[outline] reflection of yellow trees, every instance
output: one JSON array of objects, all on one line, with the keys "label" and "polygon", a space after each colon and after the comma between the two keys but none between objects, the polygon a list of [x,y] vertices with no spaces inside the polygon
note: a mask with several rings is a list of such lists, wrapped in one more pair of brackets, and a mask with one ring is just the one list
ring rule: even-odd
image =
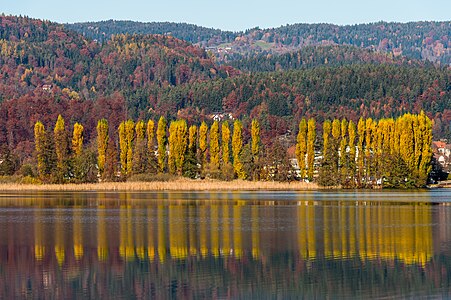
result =
[{"label": "reflection of yellow trees", "polygon": [[61,267],[65,260],[65,251],[64,238],[65,234],[64,229],[64,223],[62,222],[64,215],[63,211],[61,208],[57,208],[56,213],[56,219],[57,221],[55,225],[55,248],[54,246],[56,258],[59,265]]},{"label": "reflection of yellow trees", "polygon": [[105,261],[108,257],[108,248],[106,232],[105,206],[101,205],[99,205],[97,209],[97,249],[98,259],[101,261]]},{"label": "reflection of yellow trees", "polygon": [[[119,234],[115,237],[113,232],[107,236],[113,241],[109,243],[107,237],[106,210],[107,202],[99,201],[100,205],[97,210],[97,254],[100,261],[106,261],[109,257],[109,253],[116,253],[117,249],[108,249],[109,245],[117,245],[114,240],[119,239],[119,254],[124,260],[147,259],[154,261],[157,255],[160,262],[164,262],[168,253],[172,259],[184,259],[190,256],[206,257],[210,254],[215,257],[232,255],[239,260],[249,254],[255,259],[270,256],[272,251],[296,251],[301,259],[310,260],[320,258],[340,259],[359,258],[363,260],[372,259],[399,260],[407,264],[416,264],[423,265],[431,259],[433,252],[431,207],[426,204],[411,204],[369,203],[358,201],[328,202],[314,201],[313,195],[303,194],[297,202],[288,204],[293,206],[288,216],[293,218],[297,228],[292,231],[270,231],[263,229],[274,225],[270,215],[278,201],[269,201],[251,200],[247,202],[239,200],[239,194],[234,194],[232,200],[228,199],[224,201],[198,200],[194,205],[182,199],[161,199],[147,204],[145,210],[135,208],[132,199],[122,199],[119,214]],[[82,209],[73,209],[73,238],[65,240],[66,230],[64,220],[65,210],[55,209],[54,246],[55,256],[59,265],[63,265],[66,259],[68,249],[73,249],[75,259],[79,260],[85,255],[83,243],[86,239],[83,234]],[[43,237],[45,232],[40,210],[36,210],[34,232],[34,255],[36,260],[42,260],[45,254]],[[283,245],[274,244],[280,234],[296,242]],[[140,221],[147,215],[147,223]],[[270,219],[261,219],[266,215]]]},{"label": "reflection of yellow trees", "polygon": [[83,212],[82,211],[79,207],[74,207],[73,214],[73,239],[74,247],[73,247],[76,260],[80,260],[83,256],[84,252],[83,246],[82,217]]},{"label": "reflection of yellow trees", "polygon": [[252,242],[252,255],[254,259],[258,259],[260,255],[260,251],[259,250],[260,246],[259,231],[259,221],[258,208],[256,205],[252,205],[251,208],[251,222]]},{"label": "reflection of yellow trees", "polygon": [[43,243],[43,231],[42,214],[42,210],[38,209],[35,210],[34,233],[34,251],[35,259],[39,261],[43,259],[45,251],[45,247]]}]

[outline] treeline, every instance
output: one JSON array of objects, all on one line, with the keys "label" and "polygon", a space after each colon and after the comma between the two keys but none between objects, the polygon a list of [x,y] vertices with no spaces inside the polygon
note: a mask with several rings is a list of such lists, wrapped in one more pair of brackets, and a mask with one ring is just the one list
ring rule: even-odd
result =
[{"label": "treeline", "polygon": [[204,46],[233,41],[237,35],[233,32],[199,26],[193,24],[165,22],[141,22],[112,20],[107,21],[89,22],[69,24],[65,24],[66,28],[79,32],[88,37],[103,42],[108,41],[112,35],[123,34],[154,34],[169,35],[193,43],[199,43]]},{"label": "treeline", "polygon": [[326,120],[322,125],[322,139],[318,138],[316,121],[312,118],[300,121],[295,150],[298,169],[288,151],[289,141],[275,137],[270,145],[261,141],[259,122],[255,119],[250,122],[250,136],[246,139],[243,130],[243,123],[239,120],[233,121],[233,126],[227,121],[214,121],[210,126],[203,122],[200,126],[190,125],[183,119],[169,122],[161,116],[157,124],[152,120],[134,122],[130,120],[122,122],[113,136],[106,119],[98,121],[96,143],[86,150],[83,146],[83,126],[75,123],[71,137],[66,129],[64,120],[60,115],[52,131],[47,131],[39,120],[34,126],[37,161],[37,175],[42,182],[52,183],[126,180],[148,180],[159,173],[196,178],[213,178],[227,180],[236,178],[250,180],[304,180],[315,181],[324,186],[341,186],[346,188],[379,187],[409,188],[426,186],[431,169],[432,149],[432,121],[422,112],[418,115],[407,114],[395,119],[383,119],[378,121],[361,118],[357,124],[343,119]]},{"label": "treeline", "polygon": [[218,55],[219,59],[233,58],[235,52],[244,55],[269,51],[274,53],[291,51],[308,46],[317,45],[349,45],[399,55],[403,55],[412,59],[427,60],[447,66],[451,61],[451,41],[448,36],[451,29],[451,22],[412,22],[406,23],[384,22],[342,26],[330,24],[295,24],[267,29],[254,28],[241,32],[229,32],[204,28],[188,24],[166,23],[145,23],[125,21],[110,21],[69,24],[65,26],[91,37],[100,40],[108,39],[112,34],[125,33],[150,33],[171,34],[179,38],[204,46],[218,46],[225,43],[232,48],[232,55]]},{"label": "treeline", "polygon": [[340,66],[356,64],[383,64],[406,65],[423,66],[422,62],[415,60],[408,60],[405,56],[397,58],[382,52],[377,52],[373,50],[359,48],[354,46],[334,45],[332,46],[308,46],[304,47],[300,50],[281,54],[272,54],[268,52],[249,54],[239,59],[231,60],[228,64],[241,71],[254,73],[259,72],[270,72],[286,70],[303,69],[321,66]]}]

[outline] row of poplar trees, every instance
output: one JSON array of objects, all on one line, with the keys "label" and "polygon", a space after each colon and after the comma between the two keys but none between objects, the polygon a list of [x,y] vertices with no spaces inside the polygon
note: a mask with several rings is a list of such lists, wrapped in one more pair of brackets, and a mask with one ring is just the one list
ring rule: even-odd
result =
[{"label": "row of poplar trees", "polygon": [[[122,122],[117,130],[118,139],[111,138],[111,130],[106,119],[99,120],[97,126],[96,153],[85,150],[83,146],[83,125],[75,123],[71,140],[66,130],[64,119],[60,115],[52,132],[48,132],[40,121],[36,122],[34,129],[37,158],[37,171],[40,178],[43,182],[81,182],[101,180],[125,180],[133,175],[146,174],[162,174],[166,173],[193,178],[208,176],[228,180],[235,178],[244,179],[261,179],[258,161],[261,153],[260,127],[257,120],[252,120],[251,137],[250,145],[244,145],[243,138],[243,126],[240,120],[233,121],[233,132],[227,121],[220,123],[216,121],[209,127],[204,121],[199,127],[195,125],[189,127],[184,119],[170,122],[169,127],[165,118],[161,117],[156,125],[154,120],[134,122],[130,120]],[[247,149],[251,149],[249,155],[242,155]]]},{"label": "row of poplar trees", "polygon": [[[431,169],[432,149],[432,122],[422,111],[419,115],[406,114],[396,119],[391,118],[376,120],[360,118],[357,125],[352,121],[334,119],[333,121],[327,120],[323,123],[322,142],[322,151],[316,154],[318,170],[317,182],[324,186],[340,186],[349,188],[376,187],[397,187],[406,188],[426,186]],[[299,132],[297,138],[296,154],[298,159],[301,178],[312,179],[315,170],[314,159],[315,126],[312,119],[308,123],[303,118],[299,125]]]},{"label": "row of poplar trees", "polygon": [[248,143],[243,142],[243,126],[240,120],[234,120],[232,129],[228,121],[220,122],[214,121],[210,127],[204,122],[199,126],[194,125],[188,126],[184,119],[169,122],[162,116],[156,125],[153,120],[134,122],[130,120],[122,122],[117,130],[118,139],[111,138],[111,130],[106,119],[98,121],[95,151],[86,151],[83,146],[83,125],[75,123],[71,140],[67,132],[63,118],[59,116],[52,133],[47,132],[41,122],[34,124],[38,174],[44,182],[81,182],[103,180],[124,180],[138,174],[170,174],[194,178],[207,176],[227,180],[234,178],[256,180],[280,180],[293,179],[315,181],[324,186],[340,186],[348,188],[378,187],[420,187],[426,185],[431,168],[432,122],[422,111],[419,115],[406,114],[396,119],[371,120],[362,118],[356,123],[344,119],[326,120],[322,125],[322,139],[317,137],[317,125],[314,119],[302,119],[299,125],[295,151],[299,169],[292,168],[288,160],[286,149],[270,148],[265,150],[261,142],[259,122],[254,119],[251,124],[251,137]]}]

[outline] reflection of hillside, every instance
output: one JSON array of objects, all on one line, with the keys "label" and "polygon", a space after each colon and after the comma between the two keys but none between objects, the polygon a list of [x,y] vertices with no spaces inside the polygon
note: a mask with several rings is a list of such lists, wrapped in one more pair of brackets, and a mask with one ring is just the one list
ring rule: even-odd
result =
[{"label": "reflection of hillside", "polygon": [[[124,295],[125,287],[138,279],[140,283],[127,287],[138,293],[151,294],[160,289],[169,292],[167,287],[174,283],[176,295],[165,296],[205,298],[226,296],[247,297],[238,286],[266,283],[270,291],[261,291],[262,295],[280,290],[316,296],[311,284],[319,281],[317,288],[338,292],[346,296],[354,296],[355,284],[368,288],[374,283],[393,293],[397,287],[396,282],[407,281],[425,287],[447,286],[451,272],[449,254],[435,248],[442,246],[445,251],[450,249],[439,241],[449,242],[451,215],[447,206],[433,206],[426,203],[387,203],[363,201],[318,201],[313,194],[302,195],[290,202],[251,199],[243,202],[239,193],[228,196],[221,193],[214,197],[222,201],[183,201],[171,194],[142,203],[131,194],[112,199],[109,194],[98,194],[95,199],[87,200],[65,199],[74,203],[90,202],[92,207],[57,207],[33,210],[33,219],[28,222],[9,222],[7,217],[2,221],[0,235],[0,266],[0,298],[10,298],[8,292],[29,288],[38,292],[38,298],[52,298],[46,289],[52,286],[67,287],[60,295],[67,299],[94,284],[91,296]],[[212,295],[213,285],[229,285],[229,291],[219,289]],[[27,219],[27,210],[13,218]],[[357,271],[360,277],[354,282]]]}]

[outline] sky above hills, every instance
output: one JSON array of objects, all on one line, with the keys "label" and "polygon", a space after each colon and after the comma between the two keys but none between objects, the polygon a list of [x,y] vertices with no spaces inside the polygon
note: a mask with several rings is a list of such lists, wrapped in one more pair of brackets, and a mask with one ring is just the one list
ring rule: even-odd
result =
[{"label": "sky above hills", "polygon": [[94,1],[82,0],[73,1],[47,0],[38,1],[34,0],[0,0],[0,11],[6,14],[21,15],[65,23],[106,20],[110,19],[121,20],[129,20],[146,22],[159,21],[183,22],[226,30],[239,31],[255,27],[267,28],[296,23],[333,23],[338,25],[365,23],[380,21],[396,21],[400,22],[417,21],[442,21],[451,19],[451,0],[383,0],[373,1],[351,0],[319,0],[313,1],[297,0],[230,0],[226,1],[204,0],[172,0],[168,1],[142,0],[98,0]]}]

